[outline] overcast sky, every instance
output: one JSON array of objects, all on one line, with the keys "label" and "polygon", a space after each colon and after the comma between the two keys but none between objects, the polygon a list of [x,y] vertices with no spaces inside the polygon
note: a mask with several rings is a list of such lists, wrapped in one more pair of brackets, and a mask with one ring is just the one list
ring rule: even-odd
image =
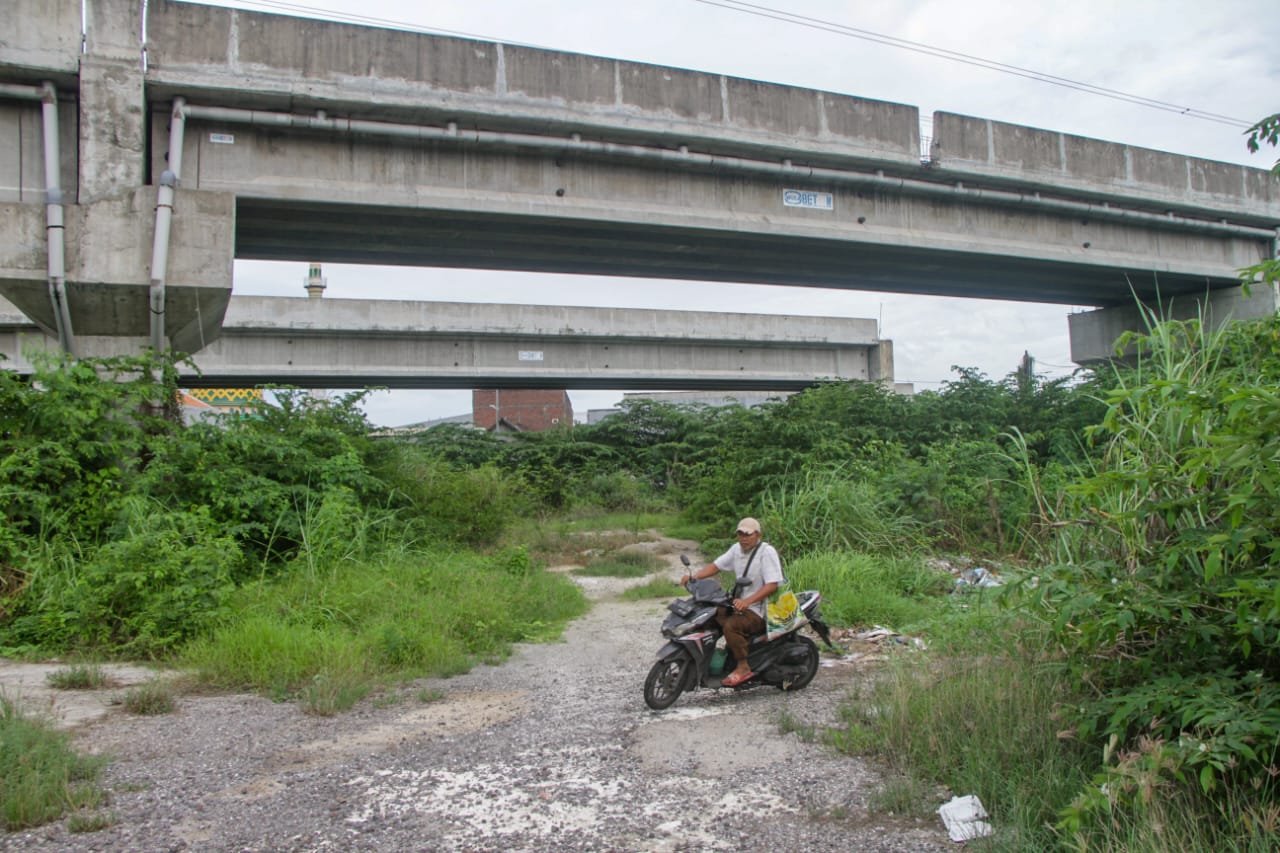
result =
[{"label": "overcast sky", "polygon": [[[431,31],[679,67],[915,105],[924,117],[946,111],[1263,168],[1274,163],[1278,152],[1247,153],[1242,126],[1184,115],[929,55],[926,46],[1250,123],[1280,110],[1280,9],[1275,0],[1075,0],[1068,2],[977,0],[876,0],[758,0],[756,11],[775,9],[922,46],[913,50],[746,12],[727,0],[431,0],[308,0],[304,2],[218,0],[215,4],[318,17],[380,19]],[[1054,376],[1070,373],[1067,306],[937,298],[852,291],[451,270],[324,265],[329,297],[532,303],[848,316],[880,319],[882,337],[894,340],[896,377],[927,390],[954,376],[952,365],[976,367],[995,380],[1014,370],[1025,349],[1037,359],[1038,372]],[[375,392],[367,406],[377,424],[396,425],[470,411],[470,393],[456,391]],[[234,289],[237,294],[302,295],[306,263],[237,262]],[[619,391],[570,391],[576,413],[606,407],[620,399]]]}]

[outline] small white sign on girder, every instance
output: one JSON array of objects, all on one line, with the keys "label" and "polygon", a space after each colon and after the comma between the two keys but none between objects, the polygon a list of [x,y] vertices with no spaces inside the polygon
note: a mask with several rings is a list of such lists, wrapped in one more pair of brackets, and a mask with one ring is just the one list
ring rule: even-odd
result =
[{"label": "small white sign on girder", "polygon": [[830,193],[817,192],[794,189],[783,189],[783,202],[786,207],[797,207],[829,211],[834,209],[834,195]]},{"label": "small white sign on girder", "polygon": [[522,362],[540,362],[544,361],[544,355],[543,351],[522,351],[524,350],[518,352],[518,360]]}]

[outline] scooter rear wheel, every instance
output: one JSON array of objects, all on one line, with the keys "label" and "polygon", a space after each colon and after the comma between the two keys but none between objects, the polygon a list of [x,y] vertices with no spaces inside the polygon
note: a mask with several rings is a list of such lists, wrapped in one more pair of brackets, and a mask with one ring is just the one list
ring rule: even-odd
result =
[{"label": "scooter rear wheel", "polygon": [[786,691],[794,691],[802,689],[810,683],[816,674],[820,664],[820,653],[815,643],[807,637],[797,635],[794,640],[805,647],[804,672],[799,676],[789,680],[785,680],[778,684],[779,689]]},{"label": "scooter rear wheel", "polygon": [[644,696],[646,704],[654,710],[663,710],[673,704],[685,688],[686,674],[692,662],[686,655],[659,660],[652,666],[644,683]]}]

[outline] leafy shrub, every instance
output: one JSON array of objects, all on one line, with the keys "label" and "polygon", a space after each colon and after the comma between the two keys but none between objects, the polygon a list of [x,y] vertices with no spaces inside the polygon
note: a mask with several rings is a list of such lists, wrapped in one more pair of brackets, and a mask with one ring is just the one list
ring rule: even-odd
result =
[{"label": "leafy shrub", "polygon": [[171,651],[185,640],[200,633],[225,616],[227,598],[234,586],[232,579],[241,556],[234,541],[220,532],[203,506],[187,512],[172,512],[146,500],[129,500],[118,537],[95,551],[79,568],[65,600],[42,602],[44,620],[57,620],[66,643],[152,656]]},{"label": "leafy shrub", "polygon": [[525,504],[522,482],[489,463],[472,469],[454,467],[439,457],[427,455],[409,444],[391,450],[379,469],[396,494],[411,511],[414,522],[424,534],[438,541],[477,545],[492,544]]},{"label": "leafy shrub", "polygon": [[53,519],[62,534],[91,542],[112,522],[121,498],[128,493],[151,448],[162,445],[175,426],[164,420],[155,404],[171,392],[166,363],[148,358],[72,359],[68,355],[36,355],[33,374],[27,381],[0,369],[0,513],[13,534],[0,535],[0,543],[14,534],[32,536],[48,533]]},{"label": "leafy shrub", "polygon": [[583,477],[577,488],[572,491],[571,502],[574,506],[592,506],[611,512],[627,511],[646,512],[662,507],[662,500],[654,492],[651,486],[636,476],[625,471],[613,471]]},{"label": "leafy shrub", "polygon": [[331,400],[316,399],[296,390],[276,389],[273,394],[276,403],[260,405],[252,414],[227,416],[214,423],[198,423],[181,431],[174,440],[154,448],[138,489],[169,506],[203,506],[250,558],[244,565],[280,565],[302,548],[304,527],[329,491],[346,490],[360,506],[386,505],[388,487],[369,470],[375,450],[367,434],[370,427],[357,406],[366,392],[356,392]]},{"label": "leafy shrub", "polygon": [[[1106,454],[1070,491],[1057,517],[1056,562],[1034,591],[1032,601],[1069,656],[1071,677],[1098,698],[1078,705],[1076,719],[1082,735],[1096,743],[1115,739],[1114,755],[1137,752],[1139,737],[1163,744],[1160,752],[1206,794],[1226,795],[1271,778],[1280,755],[1280,627],[1276,577],[1280,562],[1280,506],[1275,499],[1280,465],[1280,317],[1208,332],[1199,322],[1153,324],[1150,334],[1129,339],[1139,352],[1136,368],[1116,372],[1106,415],[1095,435]],[[1086,793],[1083,804],[1100,802]]]}]

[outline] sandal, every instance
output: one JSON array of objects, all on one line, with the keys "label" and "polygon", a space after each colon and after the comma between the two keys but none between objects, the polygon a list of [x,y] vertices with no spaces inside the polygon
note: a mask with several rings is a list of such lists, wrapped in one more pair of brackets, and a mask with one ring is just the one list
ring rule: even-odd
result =
[{"label": "sandal", "polygon": [[740,675],[736,673],[731,673],[722,680],[722,686],[729,687],[735,687],[754,677],[754,672],[748,671],[747,673]]}]

